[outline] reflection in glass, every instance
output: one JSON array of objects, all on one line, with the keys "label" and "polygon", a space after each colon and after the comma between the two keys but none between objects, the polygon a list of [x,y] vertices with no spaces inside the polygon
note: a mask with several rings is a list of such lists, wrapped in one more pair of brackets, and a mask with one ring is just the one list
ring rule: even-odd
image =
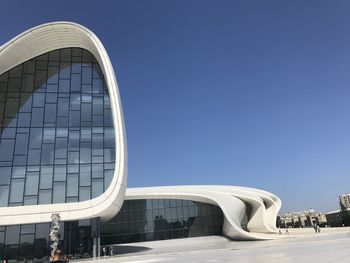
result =
[{"label": "reflection in glass", "polygon": [[[78,48],[66,48],[43,54],[24,63],[0,75],[0,206],[8,206],[70,202],[77,200],[83,201],[99,195],[108,187],[113,177],[115,168],[115,135],[111,116],[110,101],[103,74],[98,63],[88,51]],[[67,165],[79,164],[83,166],[74,171],[67,172]],[[91,165],[96,168],[92,173]]]},{"label": "reflection in glass", "polygon": [[102,238],[101,240],[104,245],[110,244],[136,242],[166,239],[212,235],[222,235],[223,214],[220,208],[214,205],[207,204],[193,201],[169,199],[149,199],[145,200],[125,200],[119,213],[111,220],[102,226],[101,233]]},{"label": "reflection in glass", "polygon": [[7,231],[6,235],[5,242],[6,245],[19,244],[20,230],[20,226],[18,225],[14,226],[9,226],[7,227]]}]

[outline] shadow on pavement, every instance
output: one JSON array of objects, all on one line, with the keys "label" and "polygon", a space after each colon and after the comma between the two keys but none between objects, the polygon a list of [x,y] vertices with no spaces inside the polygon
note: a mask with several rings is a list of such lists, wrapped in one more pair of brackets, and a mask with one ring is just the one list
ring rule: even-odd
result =
[{"label": "shadow on pavement", "polygon": [[135,253],[147,251],[152,249],[152,248],[141,246],[130,246],[125,245],[121,246],[113,246],[115,255],[127,254],[131,253]]}]

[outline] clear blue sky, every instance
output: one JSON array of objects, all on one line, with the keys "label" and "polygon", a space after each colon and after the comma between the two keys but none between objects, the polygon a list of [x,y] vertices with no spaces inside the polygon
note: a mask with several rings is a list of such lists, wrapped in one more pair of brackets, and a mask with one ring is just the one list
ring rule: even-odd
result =
[{"label": "clear blue sky", "polygon": [[177,185],[182,184],[223,184],[249,186],[268,190],[278,195],[284,203],[282,211],[307,209],[311,206],[318,210],[328,211],[338,209],[338,194],[350,191],[350,1],[259,1],[152,0],[142,1],[24,1],[5,0],[1,2],[0,39],[1,44],[30,27],[47,22],[61,20],[73,21],[86,26],[96,33],[104,44],[112,60],[117,77],[125,116],[129,153],[129,186]]}]

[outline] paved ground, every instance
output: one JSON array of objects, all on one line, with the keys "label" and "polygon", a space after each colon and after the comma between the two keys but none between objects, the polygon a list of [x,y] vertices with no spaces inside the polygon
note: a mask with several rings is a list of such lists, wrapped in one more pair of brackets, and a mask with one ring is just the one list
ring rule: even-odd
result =
[{"label": "paved ground", "polygon": [[[321,234],[315,234],[312,229],[291,229],[289,235],[284,234],[279,236],[277,240],[263,241],[230,241],[223,237],[216,236],[193,238],[138,243],[118,245],[114,251],[119,254],[113,257],[95,259],[101,263],[128,262],[140,263],[163,262],[252,262],[273,263],[308,262],[329,263],[350,262],[350,228],[321,229]],[[92,260],[84,260],[84,263],[95,262]]]}]

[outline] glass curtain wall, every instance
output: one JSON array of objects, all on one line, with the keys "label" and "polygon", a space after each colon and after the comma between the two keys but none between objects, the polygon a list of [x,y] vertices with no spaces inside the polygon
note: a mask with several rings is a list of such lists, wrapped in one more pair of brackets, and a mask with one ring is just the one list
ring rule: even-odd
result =
[{"label": "glass curtain wall", "polygon": [[146,200],[125,200],[120,212],[111,220],[101,226],[101,244],[105,245],[167,239],[213,235],[222,235],[223,214],[220,208],[214,205],[187,200],[163,199],[148,199]]},{"label": "glass curtain wall", "polygon": [[66,48],[53,51],[34,58],[8,71],[0,76],[0,207],[58,203],[85,201],[98,196],[108,187],[112,179],[115,167],[115,142],[110,101],[102,72],[98,63],[91,53],[81,48]]},{"label": "glass curtain wall", "polygon": [[[50,223],[43,223],[39,224],[34,224],[7,226],[0,226],[0,259],[6,258],[11,262],[49,262],[49,258],[51,251],[49,237]],[[60,231],[61,236],[60,237],[59,248],[62,249],[64,254],[69,256],[74,259],[79,258],[92,257],[91,220],[81,220],[79,221],[71,221],[62,223]]]}]

